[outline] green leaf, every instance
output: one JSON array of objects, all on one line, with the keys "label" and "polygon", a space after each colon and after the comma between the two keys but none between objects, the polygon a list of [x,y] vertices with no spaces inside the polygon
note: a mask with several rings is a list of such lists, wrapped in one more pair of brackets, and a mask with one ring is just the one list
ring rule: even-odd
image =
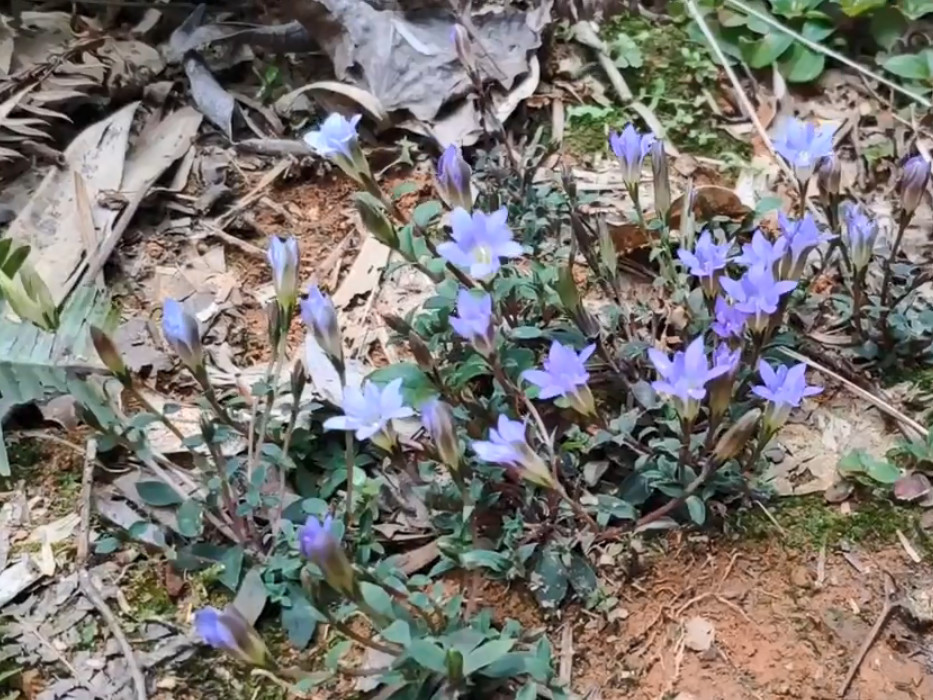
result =
[{"label": "green leaf", "polygon": [[888,0],[838,0],[838,3],[841,7],[843,13],[850,17],[857,17],[877,9],[884,7]]},{"label": "green leaf", "polygon": [[385,385],[398,378],[402,378],[402,390],[404,398],[409,405],[417,405],[430,396],[437,393],[432,382],[428,377],[416,364],[409,362],[400,362],[376,370],[369,374],[368,378],[377,385]]},{"label": "green leaf", "polygon": [[793,38],[781,32],[772,31],[760,39],[752,41],[744,37],[740,38],[740,46],[743,58],[750,67],[757,69],[766,67],[776,62],[779,57],[793,44]]},{"label": "green leaf", "polygon": [[481,670],[481,675],[491,678],[504,678],[518,676],[524,673],[528,672],[530,659],[527,654],[518,652],[511,652],[504,655]]},{"label": "green leaf", "polygon": [[224,570],[217,580],[233,592],[236,592],[240,577],[244,560],[244,551],[242,547],[230,547],[219,560],[223,566]]},{"label": "green leaf", "polygon": [[332,669],[336,669],[341,658],[350,650],[352,643],[348,640],[343,640],[334,645],[328,652],[325,657],[325,667]]},{"label": "green leaf", "polygon": [[814,42],[820,42],[834,33],[836,29],[832,22],[828,22],[813,20],[807,20],[804,24],[801,33],[804,37]]},{"label": "green leaf", "polygon": [[365,581],[360,583],[360,590],[364,600],[372,609],[381,614],[389,616],[392,614],[392,600],[390,595],[380,586]]},{"label": "green leaf", "polygon": [[416,663],[429,670],[439,673],[445,674],[447,669],[446,664],[446,654],[438,645],[426,639],[414,639],[407,649],[407,653]]},{"label": "green leaf", "polygon": [[202,530],[202,522],[201,518],[202,510],[202,504],[193,499],[187,499],[180,506],[176,514],[179,533],[186,537],[193,538],[199,536]]},{"label": "green leaf", "polygon": [[478,568],[486,568],[503,573],[509,568],[510,562],[508,557],[501,553],[489,550],[471,550],[460,554],[460,565],[467,569]]},{"label": "green leaf", "polygon": [[571,557],[569,572],[569,581],[575,592],[580,597],[585,599],[597,590],[598,586],[598,580],[595,571],[587,559],[580,554],[574,553]]},{"label": "green leaf", "polygon": [[307,647],[313,637],[316,628],[318,614],[299,585],[289,584],[288,589],[291,606],[281,608],[281,622],[291,644],[298,649],[302,650]]},{"label": "green leaf", "polygon": [[871,18],[870,27],[871,34],[878,46],[889,52],[908,29],[908,21],[900,11],[893,7],[885,7],[874,13]]},{"label": "green leaf", "polygon": [[418,191],[419,187],[416,183],[409,181],[404,181],[391,190],[391,197],[393,200],[397,200],[406,195]]},{"label": "green leaf", "polygon": [[384,640],[398,644],[404,647],[408,647],[411,642],[411,631],[409,623],[403,620],[396,620],[379,633]]},{"label": "green leaf", "polygon": [[838,470],[844,474],[862,474],[879,483],[891,485],[895,483],[902,475],[901,470],[886,460],[881,460],[861,450],[854,450],[843,457],[838,464]]},{"label": "green leaf", "polygon": [[183,498],[167,484],[161,481],[151,480],[137,482],[136,487],[137,492],[140,498],[148,505],[156,507],[166,507],[178,505],[183,502]]},{"label": "green leaf", "polygon": [[704,502],[696,495],[691,495],[686,499],[686,503],[691,520],[698,526],[702,526],[706,520],[706,507]]},{"label": "green leaf", "polygon": [[109,554],[117,550],[121,546],[121,541],[117,538],[109,535],[99,538],[95,543],[95,548],[94,550],[96,554]]},{"label": "green leaf", "polygon": [[918,54],[906,54],[889,57],[882,62],[882,67],[887,71],[906,79],[927,81],[931,79],[930,68],[927,59],[925,55],[926,51]]},{"label": "green leaf", "polygon": [[[29,253],[31,249],[29,245],[21,245],[12,251],[4,260],[4,256],[0,254],[0,274],[4,274],[7,277],[12,278],[19,270]],[[10,241],[9,238],[4,240]]]},{"label": "green leaf", "polygon": [[928,14],[933,13],[933,0],[899,0],[898,6],[906,18],[910,20],[916,20]]},{"label": "green leaf", "polygon": [[412,213],[412,221],[418,227],[425,229],[429,227],[433,220],[441,215],[443,211],[443,206],[441,202],[437,200],[429,200],[418,205]]},{"label": "green leaf", "polygon": [[464,659],[463,670],[464,676],[468,676],[480,669],[484,668],[499,660],[507,654],[515,644],[515,639],[498,639],[486,643],[480,646],[468,654]]},{"label": "green leaf", "polygon": [[821,53],[814,52],[800,43],[795,43],[790,51],[780,60],[780,67],[781,73],[788,82],[797,83],[813,81],[823,72],[825,65],[825,56]]},{"label": "green leaf", "polygon": [[268,601],[268,592],[265,582],[262,577],[262,567],[254,566],[246,572],[236,594],[233,605],[250,625],[255,625]]},{"label": "green leaf", "polygon": [[517,340],[527,340],[539,338],[545,335],[541,328],[534,326],[519,326],[510,330],[509,333],[510,337]]},{"label": "green leaf", "polygon": [[630,37],[624,33],[620,33],[607,45],[613,58],[616,66],[620,68],[640,68],[643,64],[643,55],[637,43]]},{"label": "green leaf", "polygon": [[555,609],[566,595],[569,582],[569,573],[564,565],[558,552],[552,547],[547,547],[541,552],[530,580],[530,584],[536,598],[541,606],[545,608]]}]

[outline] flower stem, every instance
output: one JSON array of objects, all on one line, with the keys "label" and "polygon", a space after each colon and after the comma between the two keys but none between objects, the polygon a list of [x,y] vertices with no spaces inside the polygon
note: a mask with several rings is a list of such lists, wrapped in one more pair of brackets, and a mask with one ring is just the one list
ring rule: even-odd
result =
[{"label": "flower stem", "polygon": [[862,310],[866,268],[855,273],[853,280],[853,319],[859,339],[865,341],[865,336],[862,319]]},{"label": "flower stem", "polygon": [[887,306],[889,288],[892,277],[892,267],[899,249],[910,218],[906,215],[902,213],[899,219],[898,231],[889,255],[884,264],[884,275],[881,290],[881,306]]},{"label": "flower stem", "polygon": [[594,532],[599,532],[599,526],[589,513],[583,507],[579,502],[572,498],[562,486],[558,486],[557,491],[561,498],[565,500],[575,514],[579,516],[588,526]]},{"label": "flower stem", "polygon": [[364,646],[376,651],[393,656],[397,656],[401,653],[402,649],[395,645],[383,644],[356,632],[346,624],[337,620],[325,607],[321,611],[327,619],[329,624],[346,637]]},{"label": "flower stem", "polygon": [[353,522],[354,476],[355,466],[354,443],[354,435],[352,431],[345,431],[345,457],[346,479],[346,501],[344,519],[345,517],[345,527],[348,533]]},{"label": "flower stem", "polygon": [[[286,486],[286,471],[283,464],[279,469],[278,503],[271,519],[272,542],[270,546],[275,547],[275,539],[278,533],[284,506],[284,497]],[[282,447],[283,456],[287,459],[291,441],[297,421],[298,414],[300,409],[299,396],[293,396],[293,402],[287,427],[284,436]]]}]

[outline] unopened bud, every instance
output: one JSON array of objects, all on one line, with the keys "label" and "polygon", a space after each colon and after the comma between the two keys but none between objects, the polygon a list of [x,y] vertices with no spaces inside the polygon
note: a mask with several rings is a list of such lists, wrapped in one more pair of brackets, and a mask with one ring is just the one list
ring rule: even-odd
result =
[{"label": "unopened bud", "polygon": [[695,234],[695,219],[693,210],[696,193],[692,180],[688,182],[687,189],[682,197],[682,207],[680,223],[680,245],[683,249],[692,250],[694,246]]},{"label": "unopened bud", "polygon": [[93,344],[101,360],[104,364],[120,381],[123,385],[129,385],[132,381],[129,371],[124,362],[119,352],[110,336],[97,326],[91,326],[89,330]]},{"label": "unopened bud", "polygon": [[355,206],[366,229],[379,241],[393,250],[397,250],[399,245],[398,237],[394,226],[388,218],[382,204],[372,195],[367,192],[358,192],[353,197]]},{"label": "unopened bud", "polygon": [[293,402],[299,402],[305,386],[307,382],[307,374],[303,362],[296,362],[293,367],[290,378],[290,388]]},{"label": "unopened bud", "polygon": [[241,661],[258,667],[270,669],[276,667],[259,633],[248,623],[233,605],[228,605],[222,612],[209,606],[194,613],[194,623],[195,629],[204,642],[213,647],[225,651]]},{"label": "unopened bud", "polygon": [[599,255],[606,272],[613,278],[615,278],[618,270],[618,258],[615,243],[604,217],[597,220],[599,243]]},{"label": "unopened bud", "polygon": [[753,409],[745,414],[721,436],[713,451],[712,459],[715,464],[722,464],[740,454],[749,440],[755,433],[761,413],[761,409]]},{"label": "unopened bud", "polygon": [[213,424],[209,415],[202,413],[199,421],[200,433],[206,444],[213,444],[216,432]]},{"label": "unopened bud", "polygon": [[340,543],[333,534],[333,518],[328,514],[322,521],[310,515],[305,523],[298,531],[298,544],[301,555],[316,565],[321,571],[327,584],[335,591],[351,599],[355,598],[358,590],[355,572]]},{"label": "unopened bud", "polygon": [[313,285],[309,288],[308,296],[300,301],[300,311],[302,319],[321,348],[338,368],[343,367],[343,350],[342,337],[335,307],[330,299],[321,292],[317,285]]},{"label": "unopened bud", "polygon": [[567,164],[563,163],[561,165],[560,176],[563,188],[569,199],[572,201],[576,200],[577,190],[577,185],[571,169]]},{"label": "unopened bud", "polygon": [[281,341],[288,329],[283,327],[283,322],[284,316],[282,308],[276,299],[266,304],[267,330],[270,346],[274,349],[278,348]]},{"label": "unopened bud", "polygon": [[475,73],[475,59],[471,43],[467,29],[461,23],[457,23],[452,26],[450,37],[458,60],[467,72],[471,74]]},{"label": "unopened bud", "polygon": [[446,667],[447,677],[452,684],[462,683],[464,671],[464,658],[462,653],[456,649],[448,649],[445,662]]},{"label": "unopened bud", "polygon": [[899,188],[902,210],[907,216],[911,216],[921,201],[924,192],[930,179],[931,171],[930,163],[918,155],[909,159],[904,166]]},{"label": "unopened bud", "polygon": [[417,333],[412,330],[408,335],[409,347],[419,367],[426,372],[433,372],[435,368],[435,363],[430,351],[424,340]]},{"label": "unopened bud", "polygon": [[841,188],[841,163],[839,159],[835,154],[823,157],[817,167],[817,185],[823,202],[825,206],[829,206],[836,197],[840,194]]},{"label": "unopened bud", "polygon": [[471,186],[472,170],[462,156],[460,148],[452,144],[445,149],[437,164],[436,185],[438,191],[444,201],[452,208],[459,207],[472,212],[473,202],[473,195]]},{"label": "unopened bud", "polygon": [[423,424],[434,442],[442,462],[455,474],[459,471],[461,459],[461,451],[456,432],[453,412],[450,406],[446,403],[437,399],[432,399],[422,406],[421,411]]},{"label": "unopened bud", "polygon": [[282,238],[274,235],[270,240],[267,252],[267,257],[272,270],[273,282],[277,300],[288,315],[293,310],[297,298],[298,288],[298,271],[299,257],[297,240],[293,237]]},{"label": "unopened bud", "polygon": [[58,313],[46,286],[28,264],[24,264],[12,278],[8,277],[3,270],[0,270],[0,298],[5,299],[9,306],[22,320],[27,321],[45,330],[54,330],[58,323]]},{"label": "unopened bud", "polygon": [[653,143],[651,149],[651,159],[653,178],[653,187],[655,211],[661,220],[666,222],[671,206],[671,189],[668,166],[664,144],[661,139],[656,139]]}]

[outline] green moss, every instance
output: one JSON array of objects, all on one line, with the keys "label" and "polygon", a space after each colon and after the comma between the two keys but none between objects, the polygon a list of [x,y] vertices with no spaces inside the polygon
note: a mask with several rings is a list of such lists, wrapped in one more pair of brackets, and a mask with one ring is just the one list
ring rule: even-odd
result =
[{"label": "green moss", "polygon": [[817,550],[825,543],[829,548],[845,541],[868,548],[879,548],[898,543],[897,530],[910,537],[922,550],[930,550],[931,544],[917,525],[921,511],[914,507],[898,505],[882,497],[853,500],[850,514],[843,513],[838,506],[826,503],[819,495],[807,497],[782,499],[770,511],[785,533],[783,537],[778,534],[774,525],[759,508],[736,513],[731,520],[731,529],[738,538],[755,540],[778,539],[791,549]]},{"label": "green moss", "polygon": [[[602,25],[602,38],[616,54],[624,56],[634,64],[630,67],[620,69],[633,94],[643,103],[649,106],[667,130],[670,141],[683,150],[737,164],[749,160],[751,153],[749,145],[734,139],[716,125],[716,119],[705,94],[716,96],[720,73],[703,46],[693,41],[687,31],[685,24],[677,22],[650,22],[639,16],[625,13]],[[568,122],[567,145],[572,151],[589,153],[605,150],[609,130],[619,128],[631,120],[641,121],[636,112],[625,105],[606,107],[583,105],[568,108]]]},{"label": "green moss", "polygon": [[168,594],[164,582],[159,578],[157,565],[154,561],[144,562],[134,570],[127,585],[124,589],[127,600],[136,613],[137,620],[143,620],[153,618],[173,618],[179,609]]}]

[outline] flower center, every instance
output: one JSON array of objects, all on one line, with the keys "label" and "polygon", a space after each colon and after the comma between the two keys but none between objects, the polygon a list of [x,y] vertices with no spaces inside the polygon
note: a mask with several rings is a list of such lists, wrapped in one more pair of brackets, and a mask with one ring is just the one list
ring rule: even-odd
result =
[{"label": "flower center", "polygon": [[490,264],[493,260],[492,250],[487,246],[477,246],[473,252],[473,257],[477,263],[486,264]]}]

